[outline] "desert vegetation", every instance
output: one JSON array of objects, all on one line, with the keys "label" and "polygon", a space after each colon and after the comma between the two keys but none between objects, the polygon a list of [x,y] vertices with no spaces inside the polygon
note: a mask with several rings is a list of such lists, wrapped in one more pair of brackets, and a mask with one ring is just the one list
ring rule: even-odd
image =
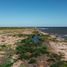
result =
[{"label": "desert vegetation", "polygon": [[[57,41],[54,37],[54,41],[53,39],[50,35],[46,34],[48,35],[45,35],[41,33],[36,29],[37,30],[33,29],[29,29],[27,30],[27,28],[20,29],[16,30],[18,29],[14,29],[12,30],[11,28],[11,31],[9,31],[10,29],[7,28],[5,31],[5,29],[1,29],[0,34],[0,38],[2,42],[0,42],[0,67],[42,67],[40,66],[45,67],[49,67],[47,66],[52,67],[67,67],[67,61],[63,60],[64,57],[62,53],[59,52],[59,54],[54,51],[55,47],[51,46],[53,41],[53,45],[56,41],[56,45],[55,43],[56,47],[58,43],[59,45],[59,40],[57,43]],[[30,33],[28,32],[27,31],[30,31]]]}]

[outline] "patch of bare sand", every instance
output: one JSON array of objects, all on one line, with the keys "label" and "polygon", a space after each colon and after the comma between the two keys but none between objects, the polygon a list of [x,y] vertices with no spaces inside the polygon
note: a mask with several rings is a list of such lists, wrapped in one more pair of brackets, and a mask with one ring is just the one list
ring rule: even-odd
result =
[{"label": "patch of bare sand", "polygon": [[23,39],[25,38],[23,37],[18,37],[8,36],[4,35],[6,36],[2,35],[0,35],[0,44],[13,44],[17,41]]},{"label": "patch of bare sand", "polygon": [[58,54],[61,53],[63,55],[65,56],[63,56],[65,61],[66,59],[67,61],[67,42],[55,42],[51,41],[49,42],[50,48],[53,50],[51,51]]},{"label": "patch of bare sand", "polygon": [[23,64],[23,62],[19,60],[17,61],[13,64],[14,65],[10,67],[20,67],[21,64]]}]

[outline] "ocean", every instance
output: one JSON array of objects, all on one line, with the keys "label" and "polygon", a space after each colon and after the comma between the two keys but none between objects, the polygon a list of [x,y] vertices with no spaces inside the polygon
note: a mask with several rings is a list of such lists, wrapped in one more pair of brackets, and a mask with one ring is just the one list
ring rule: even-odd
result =
[{"label": "ocean", "polygon": [[43,32],[44,32],[55,35],[60,37],[67,38],[67,27],[39,27],[38,29],[42,31]]}]

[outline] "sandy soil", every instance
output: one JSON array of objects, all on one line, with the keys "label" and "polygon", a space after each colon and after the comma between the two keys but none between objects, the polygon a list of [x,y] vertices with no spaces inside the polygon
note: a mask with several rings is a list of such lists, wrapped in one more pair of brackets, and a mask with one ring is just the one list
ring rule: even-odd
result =
[{"label": "sandy soil", "polygon": [[[9,45],[7,44],[11,45],[12,48],[16,47],[14,46],[17,41],[23,39],[25,39],[25,37],[19,37],[15,36],[15,37],[11,35],[19,33],[17,34],[33,34],[31,33],[35,30],[29,29],[31,30],[26,29],[24,30],[1,30],[0,33],[0,45],[4,45],[2,44]],[[53,41],[50,41],[49,39],[49,45],[51,49],[51,51],[58,54],[58,53],[62,53],[64,56],[64,60],[67,60],[67,42],[60,41],[62,42],[58,41],[57,42]],[[20,67],[20,66],[23,62],[19,60],[15,63],[14,63],[12,67]],[[45,67],[43,66],[47,67],[47,62],[45,61],[46,62],[41,61],[39,64],[40,67]],[[4,52],[0,51],[0,57],[1,58],[4,56],[2,55],[1,54],[2,53]],[[41,34],[48,35],[47,33],[40,32]],[[29,67],[31,67],[30,65]],[[8,37],[8,35],[9,35],[9,36]],[[0,61],[0,63],[1,63],[1,62]]]},{"label": "sandy soil", "polygon": [[14,65],[10,67],[20,67],[20,66],[23,62],[19,60],[13,64]]},{"label": "sandy soil", "polygon": [[50,41],[49,44],[53,52],[58,54],[59,53],[60,53],[65,56],[63,56],[65,61],[66,59],[67,61],[67,42],[56,42]]},{"label": "sandy soil", "polygon": [[11,30],[13,29],[9,30],[10,29],[6,30],[0,30],[0,45],[3,44],[13,44],[17,41],[21,39],[24,39],[26,37],[19,37],[15,36],[15,37],[12,35],[17,34],[33,34],[31,33],[35,30],[29,29],[19,29]]},{"label": "sandy soil", "polygon": [[[28,38],[26,37],[22,37],[24,36],[20,37],[18,36],[14,36],[12,35],[19,34],[32,34],[33,30],[31,29],[19,29],[11,30],[13,29],[9,30],[10,29],[6,30],[0,30],[0,47],[2,45],[6,45],[6,46],[10,45],[10,47],[14,49],[15,47],[15,43],[22,39]],[[3,63],[5,59],[4,60],[5,55],[7,52],[6,51],[0,50],[0,63]],[[23,62],[19,60],[15,63],[14,63],[12,67],[20,67],[20,66],[22,63]],[[9,51],[8,50],[8,52],[9,52]]]}]

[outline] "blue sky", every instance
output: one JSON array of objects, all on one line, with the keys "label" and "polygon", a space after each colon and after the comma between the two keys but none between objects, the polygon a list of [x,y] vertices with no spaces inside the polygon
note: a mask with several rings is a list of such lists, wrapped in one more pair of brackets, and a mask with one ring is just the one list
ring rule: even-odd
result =
[{"label": "blue sky", "polygon": [[0,26],[20,26],[18,27],[23,26],[47,26],[45,27],[50,26],[67,26],[67,0],[0,0]]}]

